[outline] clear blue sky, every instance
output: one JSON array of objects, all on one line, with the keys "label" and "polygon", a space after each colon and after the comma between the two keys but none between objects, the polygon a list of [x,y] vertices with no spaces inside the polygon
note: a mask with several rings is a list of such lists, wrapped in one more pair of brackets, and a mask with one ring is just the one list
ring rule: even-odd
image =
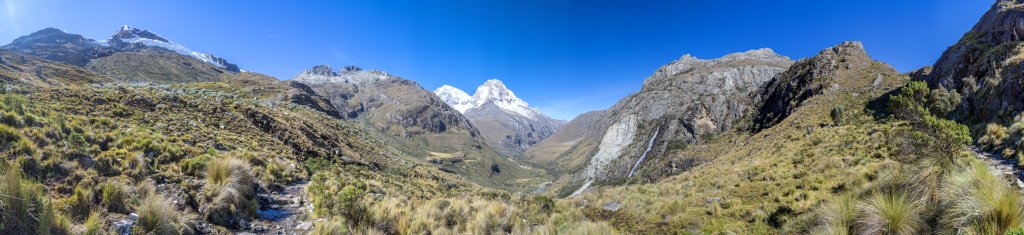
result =
[{"label": "clear blue sky", "polygon": [[102,0],[94,1],[0,0],[0,44],[49,26],[103,40],[125,24],[155,32],[178,43],[228,59],[245,69],[286,79],[316,64],[355,65],[368,69],[380,69],[416,81],[430,90],[447,83],[471,93],[488,78],[501,79],[525,101],[556,118],[569,119],[582,112],[607,108],[625,96],[640,89],[643,80],[662,65],[689,53],[701,58],[714,58],[732,52],[768,47],[794,59],[803,58],[845,40],[862,40],[872,56],[905,71],[932,64],[943,51],[971,27],[994,1],[954,0],[898,1],[888,0],[837,1],[808,0],[804,1],[639,1],[488,0],[472,1],[146,1]]}]

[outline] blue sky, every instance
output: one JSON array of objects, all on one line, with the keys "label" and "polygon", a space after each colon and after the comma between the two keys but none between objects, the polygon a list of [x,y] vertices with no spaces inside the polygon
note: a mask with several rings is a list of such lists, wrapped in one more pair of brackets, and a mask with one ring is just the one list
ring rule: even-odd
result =
[{"label": "blue sky", "polygon": [[661,66],[689,53],[701,58],[715,58],[728,53],[767,47],[795,59],[812,56],[822,49],[847,40],[863,41],[871,56],[906,71],[934,63],[943,50],[961,37],[991,5],[993,1],[951,0],[901,1],[883,0],[839,1],[718,1],[706,0],[684,1],[567,1],[563,0],[457,1],[424,0],[420,1],[150,1],[102,0],[90,1],[0,0],[0,44],[49,26],[96,39],[106,39],[123,24],[148,29],[181,44],[228,59],[245,69],[287,79],[316,64],[329,64],[336,67],[355,65],[368,69],[380,69],[418,82],[430,90],[447,83],[472,93],[478,85],[491,78],[501,79],[520,97],[555,118],[570,119],[581,112],[607,108],[625,96],[640,89],[643,80]]}]

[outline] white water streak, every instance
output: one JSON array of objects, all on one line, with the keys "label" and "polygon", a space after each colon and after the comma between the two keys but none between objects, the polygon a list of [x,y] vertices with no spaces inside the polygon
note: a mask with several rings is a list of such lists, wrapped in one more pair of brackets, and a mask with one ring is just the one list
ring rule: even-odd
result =
[{"label": "white water streak", "polygon": [[660,127],[658,127],[655,132],[652,136],[649,142],[645,151],[642,155],[634,165],[627,177],[627,178],[631,178],[634,174],[639,165],[643,162],[651,150],[653,146],[654,142],[660,131]]}]

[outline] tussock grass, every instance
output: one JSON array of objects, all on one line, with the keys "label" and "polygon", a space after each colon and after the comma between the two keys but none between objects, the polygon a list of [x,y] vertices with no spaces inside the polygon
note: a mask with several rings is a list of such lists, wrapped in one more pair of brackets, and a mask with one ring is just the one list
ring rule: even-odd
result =
[{"label": "tussock grass", "polygon": [[143,234],[170,235],[183,234],[184,228],[180,221],[180,213],[168,202],[166,198],[156,194],[151,194],[142,199],[136,209],[139,216],[138,227]]},{"label": "tussock grass", "polygon": [[204,188],[204,195],[207,206],[206,219],[215,224],[232,227],[238,226],[239,220],[247,220],[255,216],[258,205],[255,199],[255,180],[251,174],[249,164],[243,160],[231,157],[216,159],[207,164],[206,177],[206,184]]},{"label": "tussock grass", "polygon": [[107,181],[100,186],[101,196],[101,205],[111,212],[120,213],[129,213],[130,205],[130,195],[128,194],[126,186],[116,181]]},{"label": "tussock grass", "polygon": [[0,177],[0,224],[5,225],[0,228],[0,233],[7,234],[49,234],[61,231],[66,231],[67,225],[58,224],[65,221],[60,221],[55,214],[49,200],[44,194],[42,185],[31,180],[24,178],[20,170],[7,167],[0,167],[5,172]]},{"label": "tussock grass", "polygon": [[917,234],[924,230],[925,222],[922,218],[925,208],[925,204],[922,198],[907,190],[896,190],[894,191],[879,191],[874,193],[865,200],[857,204],[860,214],[857,222],[860,232],[867,234],[895,234],[906,235]]},{"label": "tussock grass", "polygon": [[1024,226],[1024,202],[1019,191],[1011,187],[997,176],[982,163],[978,161],[972,161],[971,165],[951,177],[943,192],[945,200],[944,204],[948,209],[942,220],[943,224],[947,224],[952,232],[976,234],[1002,234],[1011,229]]}]

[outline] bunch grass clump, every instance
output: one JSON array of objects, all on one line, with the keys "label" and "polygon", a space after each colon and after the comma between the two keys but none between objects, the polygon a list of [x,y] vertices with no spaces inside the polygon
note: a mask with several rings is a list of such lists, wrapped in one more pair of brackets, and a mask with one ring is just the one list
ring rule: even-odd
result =
[{"label": "bunch grass clump", "polygon": [[228,227],[238,226],[241,220],[247,220],[255,216],[259,204],[256,200],[255,181],[250,172],[250,165],[245,161],[240,159],[228,157],[214,160],[207,164],[206,177],[206,184],[204,188],[204,196],[207,204],[206,219],[215,224]]}]

